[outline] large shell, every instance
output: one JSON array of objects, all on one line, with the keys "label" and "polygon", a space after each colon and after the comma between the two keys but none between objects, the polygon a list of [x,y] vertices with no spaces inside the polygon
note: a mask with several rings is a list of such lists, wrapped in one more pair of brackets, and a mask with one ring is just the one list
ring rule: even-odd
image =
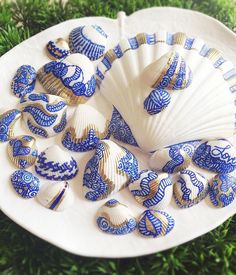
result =
[{"label": "large shell", "polygon": [[137,160],[133,154],[124,148],[109,140],[102,140],[98,145],[95,152],[94,156],[90,159],[86,165],[84,174],[83,178],[83,182],[84,194],[86,198],[93,201],[100,200],[106,198],[111,194],[118,191],[122,188],[126,186],[128,182],[132,181],[136,179],[138,175],[138,164]]},{"label": "large shell", "polygon": [[67,57],[70,53],[69,45],[68,45],[67,41],[62,38],[59,38],[54,41],[55,40],[51,40],[47,43],[46,47],[47,53],[50,59],[54,60],[57,59],[61,59]]},{"label": "large shell", "polygon": [[38,72],[38,78],[41,83],[48,93],[60,96],[67,100],[68,104],[72,105],[74,104],[83,103],[86,101],[94,94],[96,86],[95,72],[93,63],[85,56],[80,54],[72,54],[62,60],[53,61],[44,65]]},{"label": "large shell", "polygon": [[[165,31],[152,34],[141,33],[134,37],[122,40],[115,48],[108,51],[104,56],[98,66],[97,71],[98,82],[101,92],[105,97],[119,112],[129,126],[134,137],[138,144],[144,151],[152,152],[170,145],[191,140],[228,137],[233,135],[235,127],[235,96],[233,92],[236,90],[236,72],[233,65],[224,59],[219,51],[208,47],[203,40],[189,37],[182,33],[173,34]],[[165,53],[178,53],[181,59],[183,59],[187,66],[184,75],[185,82],[190,84],[185,85],[181,91],[174,91],[172,87],[167,86],[169,92],[171,96],[171,101],[167,108],[155,115],[150,115],[144,108],[144,101],[150,94],[160,76],[160,69],[159,64]],[[177,74],[169,79],[167,83],[172,83]],[[181,69],[177,72],[180,74]],[[166,87],[163,83],[162,87]]]},{"label": "large shell", "polygon": [[73,157],[71,157],[69,153],[64,151],[57,145],[52,145],[52,146],[48,148],[40,154],[39,155],[37,161],[35,165],[35,171],[41,176],[49,180],[58,181],[64,181],[69,180],[73,178],[77,175],[78,171],[77,163]]},{"label": "large shell", "polygon": [[108,233],[116,235],[122,235],[130,233],[135,230],[137,224],[133,214],[126,205],[122,204],[116,200],[112,199],[108,201],[98,210],[96,221],[97,219],[97,224],[100,229],[105,232]]},{"label": "large shell", "polygon": [[21,116],[21,111],[20,111],[16,109],[12,109],[1,114],[0,117],[0,142],[5,142],[7,141],[14,136],[14,133],[13,128],[16,122]]},{"label": "large shell", "polygon": [[67,121],[67,106],[63,98],[53,95],[49,95],[41,93],[32,93],[32,94],[22,97],[21,102],[23,109],[22,108],[23,119],[26,125],[32,133],[38,136],[47,138],[55,135],[63,131],[66,125]]},{"label": "large shell", "polygon": [[90,150],[95,149],[100,140],[101,139],[105,139],[109,138],[109,121],[104,117],[102,113],[98,112],[97,110],[90,106],[85,104],[80,104],[77,108],[74,114],[70,126],[66,130],[62,138],[62,142],[63,146],[72,151],[78,152],[82,152]]},{"label": "large shell", "polygon": [[158,209],[165,209],[169,204],[171,200],[173,192],[173,187],[171,179],[167,173],[161,173],[157,174],[157,173],[151,170],[144,170],[141,171],[137,180],[129,184],[129,189],[136,200],[145,207],[149,208]]}]

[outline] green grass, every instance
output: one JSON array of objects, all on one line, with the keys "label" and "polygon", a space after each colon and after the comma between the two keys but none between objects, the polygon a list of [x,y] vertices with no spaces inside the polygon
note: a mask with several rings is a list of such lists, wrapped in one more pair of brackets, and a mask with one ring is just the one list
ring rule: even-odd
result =
[{"label": "green grass", "polygon": [[[110,260],[86,258],[72,255],[57,248],[37,238],[15,224],[0,212],[0,275],[6,275],[16,274],[25,275],[32,274],[36,275],[61,274],[131,274],[149,275],[160,274],[228,274],[236,274],[236,217],[231,218],[222,225],[213,231],[188,243],[167,251],[139,258]],[[236,5],[234,1],[228,0],[212,0],[208,1],[186,0],[132,0],[128,1],[120,0],[109,1],[91,0],[70,0],[65,6],[59,1],[50,3],[44,0],[21,0],[14,3],[0,1],[0,56],[20,42],[46,28],[68,19],[89,16],[106,16],[114,18],[119,10],[124,10],[128,14],[145,7],[160,6],[174,6],[197,10],[215,17],[232,29],[236,31]]]}]

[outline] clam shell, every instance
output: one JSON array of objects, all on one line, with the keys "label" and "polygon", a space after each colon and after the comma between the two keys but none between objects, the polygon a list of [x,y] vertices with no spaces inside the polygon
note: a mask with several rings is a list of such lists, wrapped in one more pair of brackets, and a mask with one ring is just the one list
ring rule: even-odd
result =
[{"label": "clam shell", "polygon": [[175,223],[174,219],[167,213],[163,211],[155,210],[145,210],[140,217],[139,221],[138,222],[138,227],[139,233],[143,236],[148,237],[152,237],[154,238],[167,235],[174,227]]},{"label": "clam shell", "polygon": [[35,165],[35,171],[41,176],[49,180],[58,181],[64,181],[69,180],[73,178],[77,175],[78,171],[78,168],[77,163],[74,158],[70,156],[70,154],[64,151],[57,145],[52,145],[52,146],[48,148],[40,154],[39,155],[37,161]]},{"label": "clam shell", "polygon": [[102,140],[97,146],[94,156],[90,159],[86,165],[84,174],[83,179],[83,190],[86,199],[94,201],[99,200],[106,198],[111,194],[117,192],[128,184],[128,182],[135,180],[138,176],[138,164],[137,160],[133,154],[126,149],[118,145],[114,142],[109,140]]},{"label": "clam shell", "polygon": [[232,203],[234,201],[236,194],[236,178],[230,175],[226,174],[218,174],[220,175],[216,175],[210,184],[209,193],[212,204],[217,207],[225,207]]},{"label": "clam shell", "polygon": [[177,181],[174,185],[174,195],[176,203],[180,208],[187,208],[197,204],[207,196],[209,190],[209,186],[208,181],[204,176],[193,170],[186,169],[186,170],[181,171]]},{"label": "clam shell", "polygon": [[57,59],[61,59],[67,57],[70,53],[70,49],[68,44],[67,41],[62,38],[59,38],[54,41],[55,40],[51,40],[47,43],[46,48],[48,57],[53,60]]},{"label": "clam shell", "polygon": [[83,54],[89,58],[91,61],[96,60],[102,56],[105,50],[105,48],[107,41],[107,35],[101,27],[97,25],[86,25],[84,26],[80,26],[72,30],[69,36],[69,42],[70,48],[73,53],[79,53]]},{"label": "clam shell", "polygon": [[37,158],[38,154],[38,150],[36,144],[36,139],[31,136],[26,135],[22,135],[12,139],[9,141],[7,151],[8,149],[8,155],[13,164],[17,167],[21,169],[25,169],[33,165],[35,162]]},{"label": "clam shell", "polygon": [[80,104],[77,108],[74,114],[70,125],[66,130],[62,138],[62,143],[64,147],[72,151],[78,152],[82,152],[90,150],[95,149],[100,140],[101,139],[105,139],[109,138],[109,122],[102,114],[92,107],[85,104]]},{"label": "clam shell", "polygon": [[228,140],[224,139],[221,139],[217,140],[212,140],[204,142],[198,147],[197,148],[194,154],[192,159],[194,163],[195,164],[201,168],[208,170],[213,172],[226,174],[231,172],[235,170],[236,166],[236,150],[235,148]]},{"label": "clam shell", "polygon": [[40,190],[38,194],[37,199],[41,205],[51,210],[58,211],[63,211],[69,207],[73,203],[74,199],[73,193],[69,186],[70,185],[66,182],[58,182],[54,183],[45,183]]},{"label": "clam shell", "polygon": [[0,142],[5,142],[7,141],[14,136],[14,132],[13,129],[16,122],[21,116],[21,111],[20,111],[16,109],[12,109],[1,114],[0,117]]},{"label": "clam shell", "polygon": [[41,83],[48,93],[60,96],[66,100],[68,104],[72,105],[86,102],[94,93],[96,87],[96,83],[94,67],[93,63],[85,56],[81,54],[72,54],[62,60],[53,61],[44,65],[38,72],[38,78]]},{"label": "clam shell", "polygon": [[162,209],[166,208],[169,204],[171,200],[173,192],[173,187],[171,179],[167,173],[162,173],[158,174],[150,169],[141,171],[137,180],[129,184],[129,189],[136,200],[138,202],[144,206],[144,207],[156,209]]},{"label": "clam shell", "polygon": [[127,206],[121,203],[114,199],[112,199],[108,201],[98,210],[96,217],[97,224],[98,226],[103,232],[112,234],[117,235],[122,235],[130,233],[136,229],[137,224],[133,214]]},{"label": "clam shell", "polygon": [[31,173],[25,170],[23,170],[21,169],[14,172],[11,177],[11,182],[13,187],[17,193],[17,194],[23,198],[28,199],[35,197],[38,193],[40,187],[40,183],[38,178],[36,177]]}]

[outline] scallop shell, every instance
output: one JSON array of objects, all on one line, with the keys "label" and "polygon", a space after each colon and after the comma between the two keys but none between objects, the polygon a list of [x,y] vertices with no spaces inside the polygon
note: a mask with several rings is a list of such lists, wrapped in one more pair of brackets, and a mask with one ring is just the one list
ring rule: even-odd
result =
[{"label": "scallop shell", "polygon": [[22,107],[23,107],[22,111],[23,119],[26,125],[30,131],[34,134],[38,136],[47,138],[55,135],[63,131],[66,126],[67,120],[67,106],[63,98],[53,95],[48,95],[41,93],[32,93],[32,94],[22,97],[21,102]]},{"label": "scallop shell", "polygon": [[[228,137],[233,135],[235,128],[235,96],[233,92],[236,90],[236,72],[233,65],[224,59],[219,51],[208,47],[203,40],[189,37],[182,33],[174,34],[162,31],[152,34],[141,33],[132,38],[124,39],[114,48],[105,53],[97,69],[97,82],[101,92],[105,97],[119,112],[129,127],[136,141],[141,149],[147,152],[152,152],[170,145],[193,140]],[[156,86],[160,87],[159,79],[161,67],[158,66],[165,54],[177,52],[186,65],[186,70],[184,74],[185,83],[189,83],[180,91],[176,91],[172,88],[167,90],[171,97],[171,101],[166,109],[155,115],[150,115],[144,108],[144,102]],[[173,82],[176,75],[167,80],[168,84]],[[181,69],[177,72],[181,75]],[[162,87],[167,87],[163,83]]]},{"label": "scallop shell", "polygon": [[69,207],[73,203],[74,199],[73,193],[69,186],[70,185],[66,182],[58,182],[54,183],[45,183],[40,190],[38,194],[37,199],[40,203],[42,205],[47,208],[51,210],[58,211],[63,211]]},{"label": "scallop shell", "polygon": [[135,180],[138,176],[138,164],[137,160],[133,154],[126,149],[118,145],[114,142],[110,140],[102,140],[98,145],[95,152],[94,156],[90,159],[86,165],[84,174],[83,179],[83,186],[85,198],[94,201],[103,199],[108,197],[109,195],[119,191],[120,189],[124,187],[131,181]]},{"label": "scallop shell", "polygon": [[174,219],[167,213],[163,211],[155,210],[145,210],[140,217],[139,221],[138,222],[138,227],[139,233],[143,236],[148,237],[152,237],[154,238],[167,235],[174,227],[175,223]]},{"label": "scallop shell", "polygon": [[69,180],[73,178],[77,175],[78,171],[77,163],[74,158],[70,156],[70,154],[64,151],[57,145],[52,145],[52,146],[48,148],[40,154],[39,155],[37,161],[35,165],[35,171],[41,176],[49,180],[58,181],[64,181]]},{"label": "scallop shell", "polygon": [[121,203],[114,199],[112,199],[108,201],[98,210],[96,221],[98,226],[103,232],[112,234],[117,235],[122,235],[130,233],[136,229],[137,224],[133,214],[127,206]]},{"label": "scallop shell", "polygon": [[95,92],[96,84],[95,74],[94,67],[93,63],[85,56],[80,54],[72,54],[62,60],[53,61],[44,65],[38,72],[38,78],[41,83],[46,90],[51,94],[60,96],[67,100],[68,104],[72,105],[86,102]]},{"label": "scallop shell", "polygon": [[5,142],[7,141],[14,136],[14,132],[13,129],[16,122],[21,116],[21,111],[20,111],[16,109],[12,109],[1,114],[0,117],[0,142]]},{"label": "scallop shell", "polygon": [[36,139],[31,136],[26,135],[22,135],[17,137],[10,140],[8,144],[8,155],[10,159],[15,165],[17,167],[21,169],[25,169],[33,165],[35,162],[37,158],[38,154],[38,150],[36,144]]},{"label": "scallop shell", "polygon": [[62,38],[59,38],[54,41],[55,40],[51,40],[47,43],[46,48],[48,57],[53,60],[57,59],[61,59],[67,57],[70,53],[70,49],[68,44],[67,41]]},{"label": "scallop shell", "polygon": [[234,201],[236,194],[236,178],[230,175],[226,174],[219,174],[214,177],[214,178],[210,185],[209,192],[210,198],[213,205],[217,207],[225,207],[232,203]]},{"label": "scallop shell", "polygon": [[70,126],[66,130],[62,138],[62,143],[64,147],[72,151],[78,152],[82,152],[90,150],[95,149],[101,138],[102,139],[106,139],[110,137],[109,130],[109,122],[102,114],[92,107],[85,104],[80,104],[77,108],[73,116]]},{"label": "scallop shell", "polygon": [[192,159],[194,163],[195,164],[201,168],[214,172],[219,173],[226,174],[231,172],[235,170],[236,168],[236,150],[235,148],[228,140],[224,139],[221,139],[217,140],[212,140],[204,142],[198,147],[197,148],[194,154]]},{"label": "scallop shell", "polygon": [[17,194],[23,198],[28,199],[35,197],[38,193],[40,186],[40,182],[38,178],[36,177],[31,173],[25,170],[24,170],[21,169],[14,172],[11,177],[11,182],[13,187],[17,193]]},{"label": "scallop shell", "polygon": [[102,56],[105,50],[105,48],[107,41],[107,35],[101,27],[97,25],[86,25],[84,26],[80,26],[72,30],[69,36],[69,42],[70,48],[73,53],[79,53],[83,54],[89,58],[91,61],[96,60]]},{"label": "scallop shell", "polygon": [[167,173],[162,173],[158,174],[150,169],[141,171],[137,180],[129,184],[129,189],[136,200],[145,207],[155,209],[165,209],[169,204],[171,200],[173,192],[173,187],[171,179]]},{"label": "scallop shell", "polygon": [[186,169],[186,170],[181,171],[179,177],[177,181],[174,185],[174,194],[175,200],[177,204],[180,208],[187,208],[197,204],[207,196],[209,189],[208,181],[204,176],[193,170]]}]

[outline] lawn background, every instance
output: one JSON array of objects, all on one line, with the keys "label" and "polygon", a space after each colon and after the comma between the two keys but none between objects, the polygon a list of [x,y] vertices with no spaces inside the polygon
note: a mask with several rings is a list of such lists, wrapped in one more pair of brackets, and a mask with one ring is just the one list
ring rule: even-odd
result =
[{"label": "lawn background", "polygon": [[[18,274],[22,275],[53,274],[59,275],[64,274],[109,274],[113,275],[120,274],[139,274],[143,275],[162,274],[225,274],[230,275],[236,274],[236,217],[231,218],[215,230],[184,245],[162,252],[143,257],[127,259],[103,259],[79,257],[63,251],[34,236],[11,221],[0,210],[0,275]],[[154,1],[136,0],[125,1],[121,0],[111,1],[89,0],[70,0],[64,5],[62,1],[28,0],[18,0],[14,2],[0,1],[0,56],[25,39],[51,26],[69,19],[90,16],[105,16],[115,18],[118,11],[124,10],[128,15],[140,9],[155,6],[171,6],[197,10],[212,16],[221,21],[234,31],[236,31],[236,2],[232,0],[198,0],[158,0]]]}]

